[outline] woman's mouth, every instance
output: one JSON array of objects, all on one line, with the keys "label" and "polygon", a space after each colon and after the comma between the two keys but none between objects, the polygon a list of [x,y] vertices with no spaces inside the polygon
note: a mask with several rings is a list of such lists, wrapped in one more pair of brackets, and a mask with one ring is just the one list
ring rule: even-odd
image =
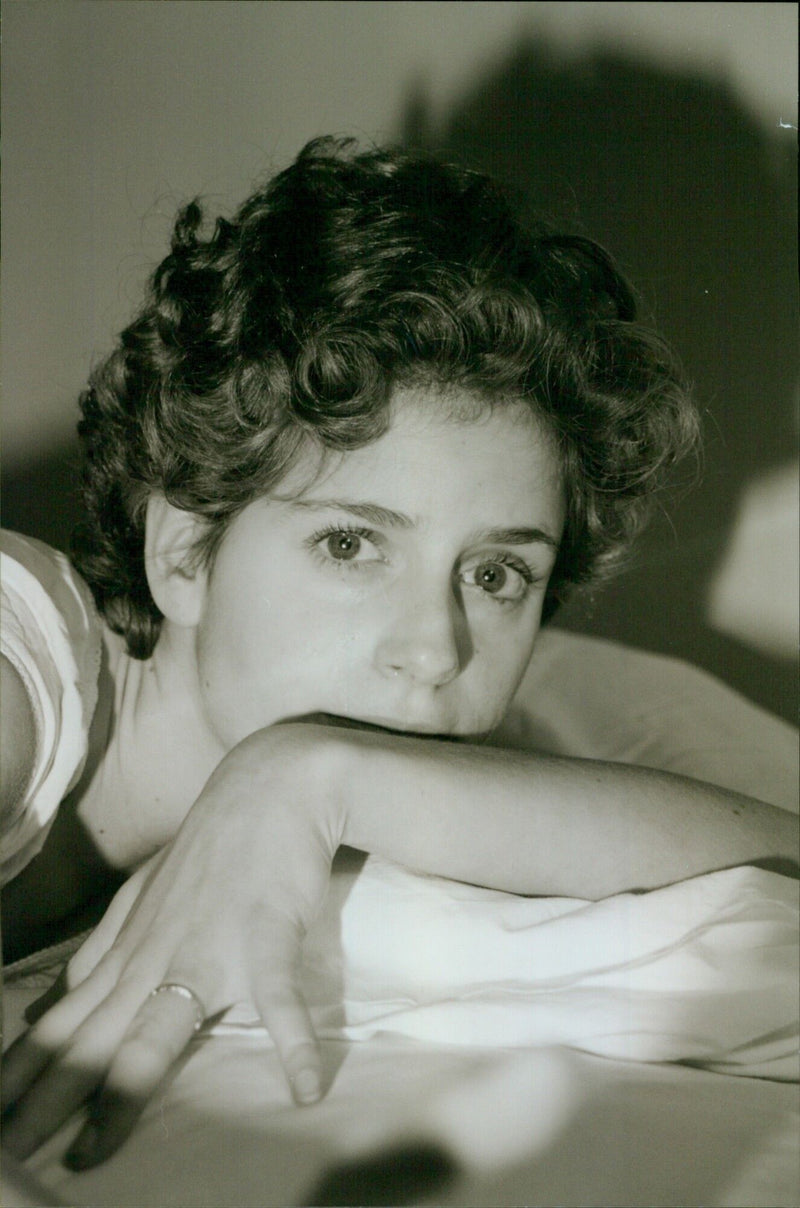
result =
[{"label": "woman's mouth", "polygon": [[407,722],[379,717],[356,717],[320,712],[293,718],[287,720],[330,726],[338,728],[387,733],[405,737],[435,739],[443,741],[455,741],[458,736],[439,729],[426,722]]}]

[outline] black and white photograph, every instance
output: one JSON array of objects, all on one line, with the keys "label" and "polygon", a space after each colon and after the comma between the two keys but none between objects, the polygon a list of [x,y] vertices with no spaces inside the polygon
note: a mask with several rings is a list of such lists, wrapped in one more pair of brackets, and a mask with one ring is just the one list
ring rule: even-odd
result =
[{"label": "black and white photograph", "polygon": [[2,11],[2,531],[0,535],[0,819],[2,883],[2,1203],[5,1208],[259,1208],[394,1205],[453,1208],[796,1208],[800,1200],[799,918],[800,372],[797,232],[798,6],[790,3],[282,0],[4,0]]}]

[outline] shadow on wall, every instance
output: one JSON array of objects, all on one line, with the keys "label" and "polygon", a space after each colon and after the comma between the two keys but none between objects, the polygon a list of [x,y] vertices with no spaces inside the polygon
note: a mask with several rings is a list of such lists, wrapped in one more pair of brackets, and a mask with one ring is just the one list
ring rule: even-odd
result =
[{"label": "shadow on wall", "polygon": [[[644,312],[675,347],[692,382],[705,423],[705,454],[701,483],[692,485],[693,468],[685,468],[683,481],[644,537],[627,573],[593,597],[574,598],[560,613],[555,623],[689,659],[775,712],[797,721],[797,666],[791,657],[771,657],[712,629],[706,621],[709,585],[725,551],[745,484],[790,459],[796,451],[796,201],[793,139],[774,146],[721,82],[679,74],[610,53],[566,60],[534,40],[523,43],[464,96],[436,129],[423,95],[408,100],[402,138],[488,171],[530,200],[535,209],[564,228],[589,235],[608,248],[638,288]],[[763,582],[765,600],[774,588]]]},{"label": "shadow on wall", "polygon": [[[80,484],[80,450],[77,435],[73,440],[46,450],[33,461],[16,464],[2,473],[2,526],[37,538],[60,550],[68,550],[71,532],[81,515]],[[77,425],[78,411],[75,405],[75,421]]]},{"label": "shadow on wall", "polygon": [[[721,83],[685,76],[609,54],[562,61],[540,42],[526,42],[471,90],[436,130],[424,97],[410,98],[403,120],[403,139],[488,170],[531,199],[534,207],[564,227],[590,235],[609,248],[641,291],[644,309],[679,352],[705,415],[706,451],[702,482],[692,489],[684,482],[669,505],[670,519],[658,514],[627,574],[593,598],[576,598],[559,615],[557,623],[688,659],[704,667],[776,713],[796,720],[797,666],[789,659],[771,658],[712,629],[706,621],[709,584],[725,550],[743,488],[757,476],[783,463],[795,448],[796,326],[794,147],[775,148]],[[4,477],[3,523],[65,548],[77,513],[77,448],[72,445]]]}]

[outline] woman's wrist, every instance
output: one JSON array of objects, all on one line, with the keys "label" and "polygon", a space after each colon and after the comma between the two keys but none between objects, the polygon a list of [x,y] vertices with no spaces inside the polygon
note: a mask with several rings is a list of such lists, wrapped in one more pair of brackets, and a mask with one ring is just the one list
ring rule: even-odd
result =
[{"label": "woman's wrist", "polygon": [[348,796],[345,785],[353,783],[353,744],[346,741],[343,733],[320,724],[291,722],[269,727],[251,734],[226,756],[210,780],[221,774],[233,777],[238,796],[254,801],[259,811],[272,806],[282,811],[303,812],[314,826],[322,830],[333,852],[343,843],[347,820]]}]

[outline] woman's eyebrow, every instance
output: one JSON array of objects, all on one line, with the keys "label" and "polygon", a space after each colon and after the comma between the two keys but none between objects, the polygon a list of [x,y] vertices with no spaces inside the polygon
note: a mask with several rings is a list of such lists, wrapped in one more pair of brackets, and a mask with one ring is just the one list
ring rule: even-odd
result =
[{"label": "woman's eyebrow", "polygon": [[555,549],[559,549],[559,541],[545,530],[538,527],[521,527],[519,528],[496,528],[483,531],[477,535],[476,540],[492,544],[501,544],[522,545],[539,543],[547,545]]},{"label": "woman's eyebrow", "polygon": [[[374,525],[407,529],[416,528],[416,522],[408,515],[371,502],[331,499],[297,499],[291,501],[291,506],[311,511],[344,511]],[[476,543],[521,545],[534,544],[544,544],[557,550],[559,546],[558,540],[541,527],[526,527],[494,528],[478,531],[472,539]]]},{"label": "woman's eyebrow", "polygon": [[307,510],[318,511],[330,510],[347,512],[374,525],[407,529],[415,527],[415,521],[405,513],[395,511],[373,503],[356,501],[331,499],[296,499],[291,501],[291,506]]}]

